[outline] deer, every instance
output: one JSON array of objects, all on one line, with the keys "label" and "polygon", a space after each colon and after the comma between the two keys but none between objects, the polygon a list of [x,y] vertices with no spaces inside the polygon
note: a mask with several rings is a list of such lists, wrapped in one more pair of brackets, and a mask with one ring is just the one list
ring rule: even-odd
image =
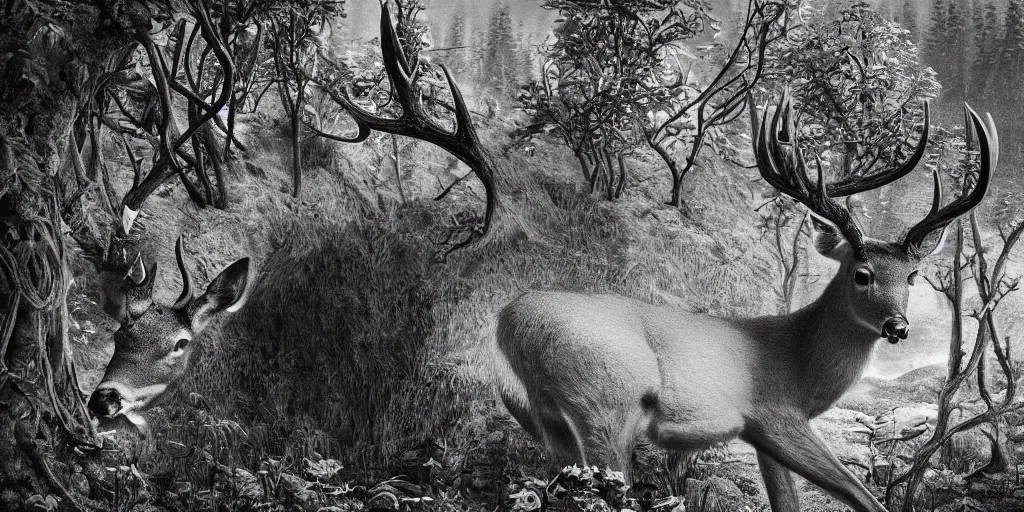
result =
[{"label": "deer", "polygon": [[985,195],[999,151],[991,115],[985,122],[967,106],[980,149],[980,167],[973,188],[944,206],[939,172],[933,170],[934,192],[931,210],[896,243],[865,237],[848,210],[833,199],[880,187],[909,174],[923,158],[928,136],[928,106],[925,102],[923,132],[912,155],[902,165],[826,184],[818,157],[816,183],[808,175],[807,162],[798,144],[792,99],[786,90],[769,123],[767,107],[754,125],[754,154],[759,173],[768,184],[806,206],[812,216],[815,250],[840,265],[819,298],[790,314],[749,318],[719,318],[615,295],[529,289],[507,303],[497,314],[496,349],[508,366],[499,371],[499,395],[512,417],[534,438],[541,442],[554,461],[606,464],[629,475],[636,442],[644,436],[653,444],[671,452],[692,452],[737,438],[753,446],[773,512],[800,511],[792,473],[802,476],[857,511],[884,512],[887,508],[846,468],[813,429],[808,421],[826,411],[861,377],[880,339],[896,344],[908,338],[910,326],[904,312],[920,261],[941,249],[947,225],[979,204]]},{"label": "deer", "polygon": [[[189,273],[184,260],[182,238],[175,245],[176,261],[184,283],[181,295],[173,305],[156,304],[151,297],[156,266],[147,267],[140,254],[123,274],[102,284],[103,310],[121,323],[114,337],[115,349],[102,380],[88,401],[88,408],[95,417],[106,420],[122,416],[144,431],[146,423],[140,414],[185,377],[196,344],[193,340],[215,319],[239,310],[249,294],[249,258],[243,258],[231,264],[212,281],[203,295],[194,298]],[[382,0],[380,25],[383,66],[391,84],[393,99],[401,109],[401,114],[393,118],[380,115],[357,104],[352,90],[335,91],[331,84],[318,83],[322,90],[347,111],[358,129],[353,135],[320,134],[333,140],[349,143],[362,143],[375,131],[415,138],[441,147],[469,166],[479,178],[485,189],[486,202],[481,221],[454,226],[450,232],[442,257],[470,244],[487,234],[497,207],[495,170],[490,151],[481,141],[473,124],[470,110],[459,87],[447,68],[439,65],[452,95],[450,107],[454,120],[451,130],[431,118],[418,82],[423,70],[419,62],[409,62],[404,53],[386,1]],[[121,219],[127,233],[137,212],[128,212]],[[438,197],[447,194],[454,183]]]},{"label": "deer", "polygon": [[117,315],[120,325],[114,335],[114,352],[101,380],[88,400],[88,410],[101,421],[109,421],[123,416],[145,434],[147,422],[139,413],[150,407],[180,380],[189,366],[190,360],[199,344],[196,340],[213,321],[241,309],[247,299],[250,279],[248,256],[232,263],[213,279],[201,295],[195,296],[191,278],[184,256],[183,242],[180,235],[175,245],[175,256],[182,279],[182,291],[174,304],[160,304],[153,300],[153,287],[157,270],[155,261],[147,267],[140,253],[124,277],[124,306]]}]

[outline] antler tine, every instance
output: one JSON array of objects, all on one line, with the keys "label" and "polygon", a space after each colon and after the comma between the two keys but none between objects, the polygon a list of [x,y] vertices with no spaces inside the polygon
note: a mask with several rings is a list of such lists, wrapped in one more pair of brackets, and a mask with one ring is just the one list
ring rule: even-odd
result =
[{"label": "antler tine", "polygon": [[930,133],[930,100],[924,100],[924,114],[922,134],[911,156],[901,165],[897,167],[883,170],[867,176],[853,176],[839,182],[830,183],[827,188],[829,197],[843,197],[878,188],[895,181],[905,176],[915,169],[922,160],[926,152],[926,148]]},{"label": "antler tine", "polygon": [[182,307],[188,304],[194,297],[192,282],[190,274],[184,259],[183,238],[180,234],[175,245],[175,254],[177,263],[182,279],[182,291],[175,303],[175,307]]},{"label": "antler tine", "polygon": [[381,0],[382,13],[380,25],[382,58],[386,73],[391,79],[395,93],[403,110],[403,115],[410,118],[416,115],[412,112],[418,108],[418,103],[415,97],[416,92],[414,84],[413,71],[405,55],[395,26],[391,19],[390,11],[387,0]]},{"label": "antler tine", "polygon": [[455,109],[455,135],[461,139],[466,140],[475,140],[476,136],[472,126],[472,122],[469,109],[461,92],[448,69],[445,65],[441,64],[440,66],[445,75],[447,83],[451,92]]},{"label": "antler tine", "polygon": [[942,193],[938,171],[933,171],[935,189],[932,207],[928,215],[909,230],[903,240],[902,245],[905,250],[912,251],[919,250],[925,239],[932,232],[944,228],[956,218],[968,212],[979,204],[986,194],[990,181],[991,174],[998,159],[998,136],[990,116],[985,122],[972,108],[965,106],[979,143],[980,163],[977,180],[970,193],[963,194],[945,207],[941,207]]},{"label": "antler tine", "polygon": [[[771,123],[767,121],[767,107],[762,114],[759,133],[755,138],[755,155],[759,171],[764,179],[773,187],[803,204],[810,210],[819,216],[835,224],[859,256],[863,247],[863,235],[854,222],[848,211],[829,197],[824,180],[823,167],[817,157],[817,183],[812,185],[806,173],[806,161],[799,147],[791,97],[787,88],[774,114]],[[783,146],[786,142],[790,145],[789,153]],[[780,133],[786,141],[780,140]]]}]

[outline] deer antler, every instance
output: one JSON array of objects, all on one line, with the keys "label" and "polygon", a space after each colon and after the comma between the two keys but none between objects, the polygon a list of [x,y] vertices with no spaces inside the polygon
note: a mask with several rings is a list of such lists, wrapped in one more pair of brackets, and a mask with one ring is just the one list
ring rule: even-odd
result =
[{"label": "deer antler", "polygon": [[965,104],[965,108],[969,116],[978,140],[980,157],[980,165],[976,182],[970,193],[966,193],[944,207],[941,207],[943,197],[941,180],[937,170],[933,170],[934,189],[933,202],[930,212],[907,232],[901,244],[906,251],[918,251],[927,236],[934,231],[945,228],[955,218],[966,213],[979,204],[987,192],[992,171],[997,163],[998,155],[998,135],[990,114],[984,122],[975,111]]},{"label": "deer antler", "polygon": [[840,197],[852,195],[869,190],[875,189],[897,180],[910,173],[920,162],[924,157],[930,133],[930,100],[925,100],[924,105],[922,133],[914,150],[909,159],[898,167],[880,171],[867,176],[852,176],[840,182],[827,184],[827,192],[830,197]]},{"label": "deer antler", "polygon": [[175,245],[175,252],[176,260],[182,279],[182,291],[175,303],[175,308],[185,307],[194,297],[191,277],[184,258],[183,236],[179,235]]},{"label": "deer antler", "polygon": [[[486,198],[486,208],[480,236],[486,233],[491,223],[496,204],[493,170],[472,124],[469,109],[460,90],[446,67],[441,65],[453,98],[455,121],[454,132],[449,132],[430,120],[417,95],[416,78],[417,74],[404,55],[399,37],[392,21],[386,0],[381,1],[382,10],[380,26],[383,63],[386,72],[392,83],[394,93],[402,109],[401,117],[393,119],[377,116],[355,104],[347,91],[343,94],[330,94],[349,112],[360,130],[353,140],[361,140],[367,137],[371,129],[393,134],[416,138],[443,148],[473,169],[485,188]],[[456,245],[452,250],[467,244],[472,240],[471,236],[466,240]]]},{"label": "deer antler", "polygon": [[[907,161],[896,167],[882,170],[867,176],[851,176],[836,182],[825,184],[820,160],[816,156],[817,166],[817,183],[813,188],[806,172],[806,162],[798,143],[791,94],[787,87],[775,112],[770,127],[767,121],[767,109],[763,112],[758,133],[754,133],[755,157],[762,177],[775,188],[801,202],[813,212],[837,225],[847,240],[859,255],[863,245],[863,236],[848,210],[830,198],[848,196],[880,187],[893,182],[910,173],[924,157],[930,130],[930,101],[925,101],[922,133],[913,153]],[[790,150],[783,149],[782,143],[788,143]],[[780,129],[785,141],[779,139]]]},{"label": "deer antler", "polygon": [[[772,187],[800,202],[817,215],[835,224],[853,248],[856,254],[860,255],[864,245],[862,233],[853,220],[848,210],[830,198],[826,188],[821,161],[817,158],[817,182],[813,184],[806,173],[806,162],[797,140],[797,133],[791,97],[788,88],[783,93],[780,103],[776,108],[770,126],[767,120],[767,109],[763,112],[758,133],[754,133],[754,151],[760,174]],[[783,144],[788,144],[789,150],[784,148]],[[780,140],[780,131],[785,140]]]}]

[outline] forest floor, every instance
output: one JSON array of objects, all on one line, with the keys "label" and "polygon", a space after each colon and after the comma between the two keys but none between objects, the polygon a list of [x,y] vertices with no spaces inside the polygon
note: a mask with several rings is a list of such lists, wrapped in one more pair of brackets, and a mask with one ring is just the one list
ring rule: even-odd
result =
[{"label": "forest floor", "polygon": [[[432,256],[447,221],[467,209],[480,209],[480,187],[470,179],[441,202],[429,200],[441,187],[469,170],[444,153],[421,143],[405,147],[401,194],[395,189],[390,160],[374,146],[309,145],[303,199],[289,198],[288,151],[277,124],[254,115],[239,130],[251,152],[234,165],[228,210],[198,210],[187,204],[178,186],[165,186],[154,195],[141,218],[147,253],[160,261],[156,301],[171,302],[181,288],[173,263],[173,240],[183,234],[195,281],[201,288],[227,264],[245,254],[255,258],[257,281],[248,304],[234,317],[207,332],[182,385],[150,413],[150,436],[99,426],[123,451],[110,456],[110,471],[117,474],[117,488],[109,495],[111,510],[221,510],[496,509],[532,510],[547,500],[554,509],[573,509],[575,501],[544,496],[548,478],[566,482],[498,402],[494,392],[493,317],[502,304],[521,290],[539,286],[608,291],[718,315],[776,314],[775,263],[757,225],[762,186],[754,173],[709,152],[688,182],[685,213],[661,204],[668,189],[658,161],[633,159],[633,172],[624,198],[612,204],[587,195],[572,159],[560,148],[540,142],[534,157],[512,149],[503,153],[504,218],[489,239],[440,263]],[[877,418],[894,409],[896,428],[927,428],[929,408],[945,370],[931,367],[892,380],[865,379],[813,424],[841,459],[880,494],[878,461],[899,467],[922,436],[897,448],[871,448]],[[681,462],[652,451],[640,459],[642,477],[629,493],[641,509],[670,509],[679,495],[691,511],[768,510],[753,449],[738,441]],[[934,510],[1024,510],[1019,474],[968,482],[961,477],[988,460],[985,437],[971,434],[948,456],[959,466],[930,474],[925,498]],[[112,351],[113,323],[96,308],[89,266],[81,262],[72,297],[76,359],[85,391],[94,388]],[[845,510],[835,500],[800,479],[804,511]],[[491,120],[484,140],[498,147],[508,126]],[[566,487],[577,498],[590,495],[577,474]],[[1024,469],[1024,457],[1017,451],[1015,471]]]}]

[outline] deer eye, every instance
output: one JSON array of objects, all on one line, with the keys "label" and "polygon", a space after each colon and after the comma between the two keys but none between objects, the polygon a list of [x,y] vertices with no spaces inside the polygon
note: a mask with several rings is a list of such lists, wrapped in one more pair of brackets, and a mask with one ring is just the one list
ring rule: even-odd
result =
[{"label": "deer eye", "polygon": [[913,286],[918,275],[918,271],[913,271],[908,277],[908,284]]},{"label": "deer eye", "polygon": [[176,352],[178,351],[182,351],[187,346],[191,339],[187,338],[181,338],[176,342],[173,350]]},{"label": "deer eye", "polygon": [[855,281],[857,285],[862,286],[866,286],[870,284],[873,280],[873,275],[871,271],[865,268],[861,268],[856,271],[855,276]]}]

